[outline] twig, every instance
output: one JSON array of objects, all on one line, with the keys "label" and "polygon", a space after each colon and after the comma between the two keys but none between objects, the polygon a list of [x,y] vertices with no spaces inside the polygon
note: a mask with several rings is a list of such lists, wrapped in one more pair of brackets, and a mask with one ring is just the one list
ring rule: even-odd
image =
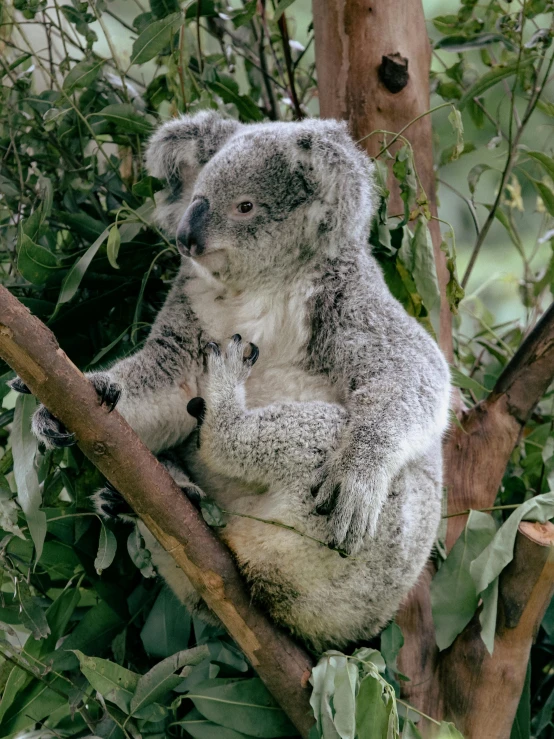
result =
[{"label": "twig", "polygon": [[305,117],[300,105],[295,86],[294,71],[290,49],[290,42],[285,13],[283,12],[279,18],[278,25],[281,35],[286,68],[288,77],[291,95],[291,99],[296,120],[300,120]]}]

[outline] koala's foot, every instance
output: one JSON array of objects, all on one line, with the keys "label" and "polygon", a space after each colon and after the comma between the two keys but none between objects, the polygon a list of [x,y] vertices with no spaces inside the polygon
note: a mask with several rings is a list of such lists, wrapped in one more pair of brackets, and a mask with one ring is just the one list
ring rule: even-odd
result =
[{"label": "koala's foot", "polygon": [[90,498],[94,511],[102,518],[108,520],[116,520],[114,519],[128,520],[134,515],[131,508],[117,490],[106,480],[106,486],[92,495]]},{"label": "koala's foot", "polygon": [[[106,481],[106,486],[90,496],[92,507],[101,518],[112,520],[117,519],[125,521],[130,521],[134,519],[135,515],[132,509],[121,495],[110,482]],[[205,498],[205,494],[197,485],[193,484],[180,465],[171,459],[171,454],[169,453],[158,458],[177,484],[195,507],[199,508],[201,500]]]},{"label": "koala's foot", "polygon": [[[34,414],[32,422],[32,430],[34,434],[46,449],[51,449],[67,447],[73,445],[76,440],[75,434],[69,432],[65,426],[43,406],[41,405]],[[88,377],[94,386],[100,399],[100,404],[107,406],[109,412],[113,411],[121,396],[121,387],[116,383],[112,382],[106,373],[97,373]],[[30,390],[18,376],[8,384],[14,390],[21,393],[29,394]]]},{"label": "koala's foot", "polygon": [[248,377],[259,356],[259,348],[251,342],[243,342],[240,334],[235,334],[228,343],[224,352],[216,342],[209,342],[206,346],[207,362],[209,378],[209,383],[212,388],[219,383],[235,385],[244,382]]}]

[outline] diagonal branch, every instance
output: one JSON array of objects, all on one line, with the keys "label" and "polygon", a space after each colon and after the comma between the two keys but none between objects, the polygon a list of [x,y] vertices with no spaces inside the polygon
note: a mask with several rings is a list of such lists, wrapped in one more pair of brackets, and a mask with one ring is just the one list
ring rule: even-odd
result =
[{"label": "diagonal branch", "polygon": [[[493,505],[509,458],[533,409],[547,390],[554,377],[554,303],[547,310],[519,348],[502,373],[489,397],[464,414],[460,420],[460,426],[452,430],[444,446],[446,462],[446,482],[449,492],[449,513],[455,513],[469,509],[483,509]],[[458,516],[449,519],[447,541],[448,548],[452,546],[465,525],[466,516]]]},{"label": "diagonal branch", "polygon": [[101,405],[93,387],[60,349],[53,334],[14,297],[0,285],[0,355],[19,375],[38,399],[74,433],[83,452],[119,491],[181,568],[207,604],[221,620],[303,737],[307,737],[314,720],[310,707],[307,681],[313,660],[253,605],[229,552],[207,527],[165,469],[149,451],[117,412],[110,413]]}]

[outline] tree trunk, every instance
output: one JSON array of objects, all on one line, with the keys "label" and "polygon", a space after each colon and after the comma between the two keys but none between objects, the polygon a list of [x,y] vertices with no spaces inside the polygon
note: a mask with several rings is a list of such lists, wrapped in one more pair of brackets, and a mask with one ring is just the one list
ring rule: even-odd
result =
[{"label": "tree trunk", "polygon": [[[530,646],[553,590],[554,572],[551,555],[551,538],[541,544],[518,535],[515,560],[501,576],[497,633],[493,657],[489,656],[481,639],[477,616],[449,649],[439,655],[435,641],[429,587],[435,568],[430,564],[396,618],[406,638],[399,659],[399,669],[411,679],[402,688],[408,701],[436,719],[454,719],[466,739],[508,738],[524,682]],[[429,110],[429,71],[431,54],[421,0],[313,0],[317,71],[321,116],[348,120],[353,137],[374,157],[381,149],[385,131],[397,133],[402,130],[414,149],[416,165],[434,217],[437,213],[430,114],[414,120]],[[445,471],[449,514],[493,505],[507,462],[530,412],[546,390],[554,374],[554,309],[549,310],[510,362],[490,397],[462,416],[461,427],[451,429],[444,445]],[[430,221],[441,293],[440,344],[448,360],[452,359],[451,319],[445,293],[447,274],[438,221]],[[465,525],[466,516],[450,517],[446,544],[451,547]],[[391,179],[391,215],[404,211],[398,192]]]},{"label": "tree trunk", "polygon": [[228,550],[213,534],[161,464],[149,451],[117,412],[110,413],[102,406],[92,385],[63,353],[51,331],[0,285],[0,355],[18,374],[37,398],[76,435],[79,447],[117,489],[177,563],[213,612],[218,616],[303,737],[307,737],[314,720],[309,701],[308,680],[313,663],[311,657],[273,624],[264,613],[254,606]]}]

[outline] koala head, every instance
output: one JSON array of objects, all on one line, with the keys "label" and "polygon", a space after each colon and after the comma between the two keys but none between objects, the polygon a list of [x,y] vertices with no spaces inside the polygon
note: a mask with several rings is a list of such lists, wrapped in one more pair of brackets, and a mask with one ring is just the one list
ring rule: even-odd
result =
[{"label": "koala head", "polygon": [[177,244],[182,253],[210,267],[217,254],[219,269],[233,280],[292,276],[305,266],[316,264],[365,245],[374,208],[372,177],[373,165],[348,135],[345,124],[329,120],[308,120],[297,123],[270,123],[247,125],[224,119],[213,113],[201,113],[194,116],[185,116],[165,124],[152,136],[147,153],[147,167],[152,174],[167,181],[168,187],[157,206],[157,220],[162,227],[177,238]]}]

